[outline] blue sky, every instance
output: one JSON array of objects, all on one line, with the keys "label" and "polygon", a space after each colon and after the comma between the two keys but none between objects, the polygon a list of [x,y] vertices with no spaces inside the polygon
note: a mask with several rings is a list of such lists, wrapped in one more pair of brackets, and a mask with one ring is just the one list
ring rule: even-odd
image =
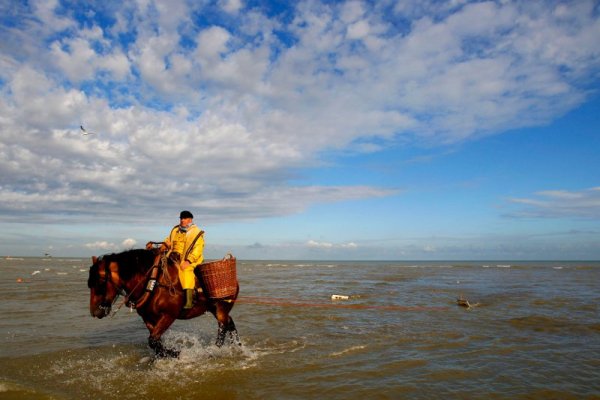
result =
[{"label": "blue sky", "polygon": [[[600,3],[596,1],[305,1],[297,2],[228,0],[208,1],[0,1],[0,254],[18,256],[90,256],[142,246],[149,240],[161,240],[178,220],[179,210],[190,209],[206,233],[206,257],[219,258],[228,251],[247,259],[600,259],[600,93]],[[80,124],[95,134],[81,135]]]}]

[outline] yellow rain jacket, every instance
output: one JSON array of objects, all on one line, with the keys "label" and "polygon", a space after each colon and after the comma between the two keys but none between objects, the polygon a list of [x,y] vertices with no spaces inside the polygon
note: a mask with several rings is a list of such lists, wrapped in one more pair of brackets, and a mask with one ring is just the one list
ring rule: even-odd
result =
[{"label": "yellow rain jacket", "polygon": [[187,260],[190,264],[186,269],[179,269],[179,277],[183,289],[194,289],[195,283],[194,268],[202,263],[203,259],[204,240],[203,236],[204,232],[199,229],[194,223],[185,232],[179,229],[179,225],[176,225],[171,231],[169,235],[164,241],[170,249],[170,252],[179,253],[181,262]]}]

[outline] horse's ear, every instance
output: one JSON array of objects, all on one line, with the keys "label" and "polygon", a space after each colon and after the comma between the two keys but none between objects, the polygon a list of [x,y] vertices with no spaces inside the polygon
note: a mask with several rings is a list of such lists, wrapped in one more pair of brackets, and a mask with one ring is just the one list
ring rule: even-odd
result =
[{"label": "horse's ear", "polygon": [[98,259],[96,256],[92,256],[92,260],[93,264],[97,264],[96,263]]}]

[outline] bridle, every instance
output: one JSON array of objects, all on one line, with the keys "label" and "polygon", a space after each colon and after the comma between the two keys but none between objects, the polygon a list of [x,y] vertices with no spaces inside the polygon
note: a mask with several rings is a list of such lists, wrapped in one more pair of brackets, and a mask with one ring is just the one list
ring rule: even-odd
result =
[{"label": "bridle", "polygon": [[[121,278],[117,275],[117,283],[113,278],[114,272],[109,268],[114,261],[102,257],[98,258],[90,268],[98,265],[96,274],[97,278],[95,282],[90,278],[87,285],[90,289],[94,288],[94,294],[103,297],[96,309],[101,310],[105,316],[114,316],[123,305],[127,305],[132,310],[143,306],[148,300],[155,286],[162,286],[158,282],[158,272],[159,268],[164,271],[166,267],[166,254],[163,254],[159,259],[157,258],[154,265],[145,273],[145,277],[139,280],[131,290],[126,290],[126,286],[121,285]],[[111,299],[106,299],[109,283],[114,287],[116,295]],[[131,297],[139,287],[145,288],[142,293],[136,300],[132,300]],[[112,308],[120,295],[125,298],[118,307],[110,314]],[[173,285],[167,273],[166,275],[169,282],[169,289],[173,291]],[[103,263],[102,267],[98,264]]]},{"label": "bridle", "polygon": [[[109,315],[111,309],[114,304],[120,295],[126,295],[124,288],[114,282],[112,278],[112,272],[110,268],[111,262],[100,257],[95,264],[103,262],[103,268],[99,267],[97,272],[98,278],[97,283],[93,286],[95,295],[103,296],[102,300],[97,307],[98,309],[102,310],[105,315]],[[106,297],[109,281],[115,288],[115,292],[116,294],[113,299],[107,299]],[[87,287],[92,288],[91,279]]]}]

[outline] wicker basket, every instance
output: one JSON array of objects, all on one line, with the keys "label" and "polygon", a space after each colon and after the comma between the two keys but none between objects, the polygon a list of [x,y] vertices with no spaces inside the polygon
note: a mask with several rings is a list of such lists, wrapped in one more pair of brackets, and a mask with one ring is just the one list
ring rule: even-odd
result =
[{"label": "wicker basket", "polygon": [[204,263],[198,266],[199,272],[208,296],[213,299],[220,299],[235,295],[237,291],[238,284],[236,270],[236,258],[230,254],[221,260]]}]

